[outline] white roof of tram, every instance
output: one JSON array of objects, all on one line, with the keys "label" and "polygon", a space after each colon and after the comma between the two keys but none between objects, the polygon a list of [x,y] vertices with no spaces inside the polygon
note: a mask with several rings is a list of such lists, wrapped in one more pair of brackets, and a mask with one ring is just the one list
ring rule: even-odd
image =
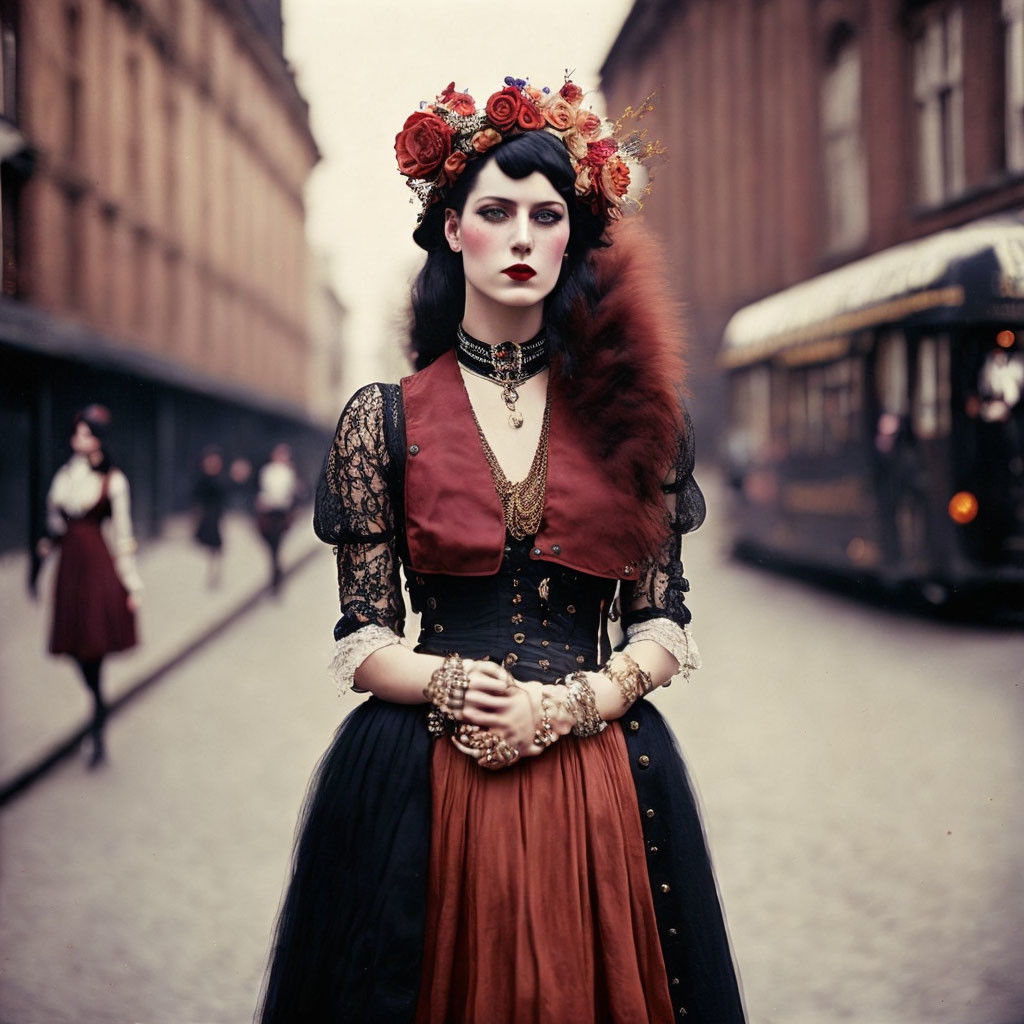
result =
[{"label": "white roof of tram", "polygon": [[960,262],[990,252],[998,268],[998,281],[993,281],[991,298],[1024,299],[1024,210],[980,220],[886,249],[778,292],[737,311],[724,330],[721,360],[728,367],[756,361],[795,345],[812,344],[877,324],[897,321],[926,310],[964,305],[965,291],[954,270]]}]

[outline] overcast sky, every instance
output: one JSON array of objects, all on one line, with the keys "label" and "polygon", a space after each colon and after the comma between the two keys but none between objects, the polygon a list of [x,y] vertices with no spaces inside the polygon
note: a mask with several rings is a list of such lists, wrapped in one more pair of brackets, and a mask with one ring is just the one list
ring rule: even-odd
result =
[{"label": "overcast sky", "polygon": [[417,209],[395,166],[394,137],[407,116],[453,80],[481,102],[503,85],[506,74],[530,79],[533,85],[559,87],[568,68],[584,90],[598,87],[600,67],[632,5],[632,0],[560,0],[556,3],[531,0],[497,3],[487,0],[446,0],[442,3],[401,0],[284,0],[285,50],[311,109],[312,128],[324,157],[307,190],[310,242],[332,253],[335,289],[349,310],[347,333],[368,359],[350,367],[349,387],[378,376],[371,354],[378,345],[395,348],[395,315],[401,312],[420,253],[411,240]]}]

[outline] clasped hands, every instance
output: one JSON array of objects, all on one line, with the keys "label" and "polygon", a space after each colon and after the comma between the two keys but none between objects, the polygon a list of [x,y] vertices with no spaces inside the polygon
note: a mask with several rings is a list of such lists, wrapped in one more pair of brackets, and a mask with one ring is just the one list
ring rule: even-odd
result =
[{"label": "clasped hands", "polygon": [[544,693],[545,687],[537,681],[519,682],[503,667],[489,661],[461,659],[461,668],[453,656],[435,676],[440,678],[426,694],[435,702],[440,695],[444,709],[459,722],[451,741],[461,752],[474,759],[483,767],[495,770],[511,766],[522,757],[536,756],[559,737],[571,731],[573,718]]}]

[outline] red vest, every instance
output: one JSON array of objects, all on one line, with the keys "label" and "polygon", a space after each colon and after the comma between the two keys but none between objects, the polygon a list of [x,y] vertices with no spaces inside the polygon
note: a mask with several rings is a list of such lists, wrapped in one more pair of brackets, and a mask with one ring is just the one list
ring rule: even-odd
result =
[{"label": "red vest", "polygon": [[[401,381],[406,427],[405,511],[411,566],[416,572],[482,577],[499,571],[505,539],[504,513],[479,438],[454,351],[449,351],[423,370]],[[549,450],[546,495],[542,520],[531,556],[604,578],[633,579],[642,550],[629,528],[636,515],[637,498],[609,482],[596,455],[584,443],[561,394],[561,383],[552,379]]]}]

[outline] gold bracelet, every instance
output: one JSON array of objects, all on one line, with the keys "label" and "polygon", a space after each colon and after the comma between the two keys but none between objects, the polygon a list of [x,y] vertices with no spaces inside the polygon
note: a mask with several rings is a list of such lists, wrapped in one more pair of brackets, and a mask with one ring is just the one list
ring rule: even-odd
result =
[{"label": "gold bracelet", "polygon": [[655,688],[651,675],[643,669],[638,664],[628,653],[622,651],[613,655],[600,671],[604,675],[616,683],[619,688],[625,707],[629,707],[637,700]]},{"label": "gold bracelet", "polygon": [[468,685],[465,673],[463,660],[459,654],[449,654],[444,657],[441,666],[432,673],[428,684],[423,691],[425,697],[441,712],[450,715],[453,711],[460,710],[464,705]]},{"label": "gold bracelet", "polygon": [[542,693],[540,698],[541,718],[540,724],[534,735],[534,744],[544,749],[557,741],[559,737],[551,722],[551,713],[554,708],[554,703],[548,695]]},{"label": "gold bracelet", "polygon": [[596,705],[596,698],[592,687],[584,672],[578,671],[565,678],[566,694],[565,703],[575,721],[572,731],[574,735],[583,738],[594,736],[603,731],[607,724],[601,717]]}]

